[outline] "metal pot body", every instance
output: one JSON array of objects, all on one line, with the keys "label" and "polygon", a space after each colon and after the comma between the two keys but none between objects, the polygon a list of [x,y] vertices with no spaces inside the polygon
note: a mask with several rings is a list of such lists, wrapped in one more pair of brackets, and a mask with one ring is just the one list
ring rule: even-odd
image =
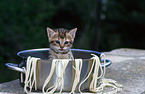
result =
[{"label": "metal pot body", "polygon": [[[49,48],[44,48],[46,49],[35,49],[22,51],[17,53],[17,55],[23,59],[21,63],[17,66],[11,63],[8,63],[7,66],[12,69],[20,72],[24,73],[24,69],[23,71],[22,67],[26,67],[26,61],[28,56],[41,58],[42,59],[38,61],[37,66],[37,85],[38,89],[42,90],[42,89],[44,82],[48,76],[50,72],[51,68],[52,61],[50,60],[48,60],[49,52]],[[72,52],[75,59],[81,59],[83,60],[83,64],[80,77],[80,82],[78,84],[87,76],[91,68],[92,64],[91,60],[89,59],[92,57],[91,54],[96,54],[99,58],[100,56],[102,54],[96,51],[85,50],[79,49],[72,49]],[[65,74],[63,75],[64,79],[64,86],[63,91],[71,91],[73,83],[75,76],[75,71],[73,67],[75,65],[74,62],[75,61],[70,61],[67,66],[66,71],[65,69]],[[82,85],[81,90],[87,90],[89,89],[90,81],[91,81],[93,72],[92,73],[88,80]],[[46,89],[53,86],[55,82],[57,77],[55,73],[56,73],[55,71],[50,81],[46,87]],[[111,61],[107,59],[106,58],[106,63],[105,65],[106,67],[110,65],[111,63]],[[105,60],[101,60],[101,58],[100,57],[100,61],[103,62]],[[76,88],[76,91],[78,91],[78,85]],[[61,89],[59,88],[56,90],[58,91]],[[102,63],[102,67],[104,66],[103,63]],[[100,76],[100,72],[99,70],[99,74]],[[24,78],[23,81],[25,80]],[[23,83],[22,81],[21,83]]]}]

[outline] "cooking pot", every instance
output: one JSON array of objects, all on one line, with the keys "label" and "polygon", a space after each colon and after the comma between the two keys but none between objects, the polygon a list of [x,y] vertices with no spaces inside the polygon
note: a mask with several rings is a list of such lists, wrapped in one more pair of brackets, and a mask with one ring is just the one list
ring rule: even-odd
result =
[{"label": "cooking pot", "polygon": [[[16,54],[22,59],[22,60],[20,64],[8,63],[6,63],[6,65],[9,69],[17,71],[21,73],[20,75],[21,75],[20,83],[23,84],[24,84],[25,76],[24,68],[22,67],[26,67],[26,61],[28,56],[40,58],[42,59],[37,62],[37,88],[41,90],[42,90],[43,85],[45,80],[49,74],[51,67],[52,61],[50,60],[48,60],[49,54],[49,48],[41,48],[39,49],[34,49],[21,51]],[[83,63],[80,78],[80,82],[78,84],[86,77],[89,72],[92,65],[91,60],[92,55],[90,54],[93,54],[97,55],[100,59],[101,63],[101,67],[104,67],[104,60],[100,57],[101,53],[96,51],[87,50],[79,49],[71,49],[72,52],[75,59],[82,59]],[[73,67],[74,65],[74,61],[70,61],[68,64],[63,77],[64,77],[64,86],[63,91],[71,91],[72,88],[73,82],[75,75],[75,71]],[[55,71],[51,79],[46,88],[48,88],[54,85],[55,82],[57,77],[55,73]],[[90,80],[92,76],[90,76],[88,80],[82,85],[81,90],[88,90],[89,88]],[[106,59],[105,58],[106,64],[105,62],[105,67],[109,66],[112,62],[110,60]],[[61,89],[59,88],[55,91],[59,91]],[[100,72],[99,70],[99,74],[100,76]],[[79,86],[75,87],[78,88],[78,87]],[[77,89],[76,91],[78,91]],[[93,72],[92,73],[93,75]]]}]

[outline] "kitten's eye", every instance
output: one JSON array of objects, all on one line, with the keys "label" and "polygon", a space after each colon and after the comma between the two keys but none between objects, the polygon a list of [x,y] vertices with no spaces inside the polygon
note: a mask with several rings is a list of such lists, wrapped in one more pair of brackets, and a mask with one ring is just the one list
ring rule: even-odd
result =
[{"label": "kitten's eye", "polygon": [[68,44],[70,42],[67,41],[63,44]]},{"label": "kitten's eye", "polygon": [[58,44],[60,44],[60,41],[56,40],[58,41],[54,41]]}]

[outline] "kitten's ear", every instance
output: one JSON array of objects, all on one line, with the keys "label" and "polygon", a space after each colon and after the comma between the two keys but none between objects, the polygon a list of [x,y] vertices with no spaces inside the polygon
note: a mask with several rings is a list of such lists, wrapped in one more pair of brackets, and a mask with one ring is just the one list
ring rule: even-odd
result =
[{"label": "kitten's ear", "polygon": [[47,27],[47,33],[49,38],[53,36],[55,32],[53,31],[55,30],[50,29],[52,28]]},{"label": "kitten's ear", "polygon": [[69,34],[73,37],[71,38],[75,38],[75,34],[77,30],[77,28],[75,28],[71,30],[70,29]]}]

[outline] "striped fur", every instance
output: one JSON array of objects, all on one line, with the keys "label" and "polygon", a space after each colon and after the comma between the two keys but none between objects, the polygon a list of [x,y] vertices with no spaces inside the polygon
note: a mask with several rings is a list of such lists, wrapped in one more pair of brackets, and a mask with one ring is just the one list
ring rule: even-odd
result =
[{"label": "striped fur", "polygon": [[50,60],[55,59],[74,59],[73,54],[72,56],[71,50],[70,50],[74,41],[75,35],[77,28],[70,30],[61,28],[55,29],[50,29],[48,26],[47,28],[48,37],[50,46],[50,52],[49,59],[52,59]]}]

